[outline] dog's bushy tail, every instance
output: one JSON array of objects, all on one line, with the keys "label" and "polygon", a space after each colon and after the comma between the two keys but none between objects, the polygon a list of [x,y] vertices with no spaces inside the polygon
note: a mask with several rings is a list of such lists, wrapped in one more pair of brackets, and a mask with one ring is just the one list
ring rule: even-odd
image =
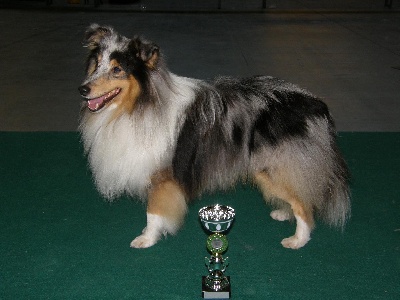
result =
[{"label": "dog's bushy tail", "polygon": [[348,168],[336,145],[334,145],[333,168],[327,191],[326,200],[320,212],[322,219],[331,226],[339,227],[343,228],[351,214],[350,193],[349,183],[350,175]]}]

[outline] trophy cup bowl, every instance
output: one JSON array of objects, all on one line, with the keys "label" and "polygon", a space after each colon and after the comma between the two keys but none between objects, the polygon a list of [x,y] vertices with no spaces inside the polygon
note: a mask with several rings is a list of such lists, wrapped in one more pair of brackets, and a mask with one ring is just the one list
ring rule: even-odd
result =
[{"label": "trophy cup bowl", "polygon": [[208,238],[206,243],[208,251],[212,254],[210,258],[206,257],[205,262],[209,273],[208,276],[203,276],[202,281],[203,288],[202,295],[204,299],[230,299],[231,290],[230,287],[230,277],[223,274],[228,264],[228,258],[223,258],[222,253],[226,251],[228,247],[228,239],[221,233],[228,230],[234,221],[235,213],[234,209],[228,206],[216,204],[211,206],[204,207],[199,210],[199,217],[203,227],[213,233]]},{"label": "trophy cup bowl", "polygon": [[218,233],[227,231],[231,226],[235,216],[235,212],[233,208],[228,206],[216,204],[211,206],[204,207],[199,211],[199,215],[202,225],[208,230],[214,233]]}]

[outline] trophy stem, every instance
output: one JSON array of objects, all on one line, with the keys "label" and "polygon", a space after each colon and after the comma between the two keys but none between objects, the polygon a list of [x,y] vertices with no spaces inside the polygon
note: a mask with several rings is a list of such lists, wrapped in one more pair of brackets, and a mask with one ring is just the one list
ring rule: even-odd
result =
[{"label": "trophy stem", "polygon": [[[224,258],[221,253],[222,245],[226,250],[227,244],[226,237],[220,234],[214,234],[209,237],[207,243],[211,254],[210,258],[206,257],[205,262],[209,273],[207,276],[203,276],[203,299],[230,299],[231,290],[230,289],[230,278],[224,275],[224,272],[229,263],[228,262],[228,257]],[[214,248],[216,243],[221,247]],[[221,243],[221,238],[225,242]],[[210,247],[212,244],[214,247]],[[210,244],[210,239],[212,241]]]}]

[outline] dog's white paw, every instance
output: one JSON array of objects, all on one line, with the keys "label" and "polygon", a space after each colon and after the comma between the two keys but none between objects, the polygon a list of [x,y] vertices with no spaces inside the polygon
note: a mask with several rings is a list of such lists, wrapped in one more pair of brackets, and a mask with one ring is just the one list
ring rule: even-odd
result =
[{"label": "dog's white paw", "polygon": [[293,249],[298,249],[302,247],[307,244],[307,242],[311,239],[307,238],[300,238],[295,235],[290,237],[289,237],[282,240],[281,243],[284,246],[282,247]]},{"label": "dog's white paw", "polygon": [[151,236],[145,235],[147,234],[142,234],[134,239],[130,244],[130,247],[135,248],[147,248],[152,246],[157,243],[158,239]]},{"label": "dog's white paw", "polygon": [[290,219],[290,213],[284,210],[275,210],[270,213],[271,218],[278,221],[285,221]]}]

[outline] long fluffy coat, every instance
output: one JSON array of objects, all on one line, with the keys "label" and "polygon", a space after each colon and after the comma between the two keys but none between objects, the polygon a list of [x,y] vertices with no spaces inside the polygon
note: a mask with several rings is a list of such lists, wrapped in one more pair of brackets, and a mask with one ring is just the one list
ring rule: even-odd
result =
[{"label": "long fluffy coat", "polygon": [[301,248],[309,239],[314,223],[313,215],[317,214],[330,224],[343,226],[349,215],[350,207],[347,167],[337,147],[334,123],[327,107],[320,99],[302,88],[273,77],[261,76],[241,79],[221,77],[212,82],[181,77],[171,73],[166,67],[158,46],[139,37],[129,39],[121,36],[110,27],[93,25],[87,29],[85,41],[90,50],[86,78],[79,90],[87,102],[83,105],[80,129],[85,148],[98,189],[107,198],[112,199],[126,193],[148,199],[147,226],[141,235],[130,244],[134,247],[147,247],[156,243],[162,233],[175,233],[181,224],[185,213],[188,200],[198,197],[202,192],[230,188],[239,180],[253,181],[258,184],[266,198],[278,207],[270,214],[274,219],[285,220],[295,217],[297,222],[296,234],[282,241],[283,246],[290,248]]}]

